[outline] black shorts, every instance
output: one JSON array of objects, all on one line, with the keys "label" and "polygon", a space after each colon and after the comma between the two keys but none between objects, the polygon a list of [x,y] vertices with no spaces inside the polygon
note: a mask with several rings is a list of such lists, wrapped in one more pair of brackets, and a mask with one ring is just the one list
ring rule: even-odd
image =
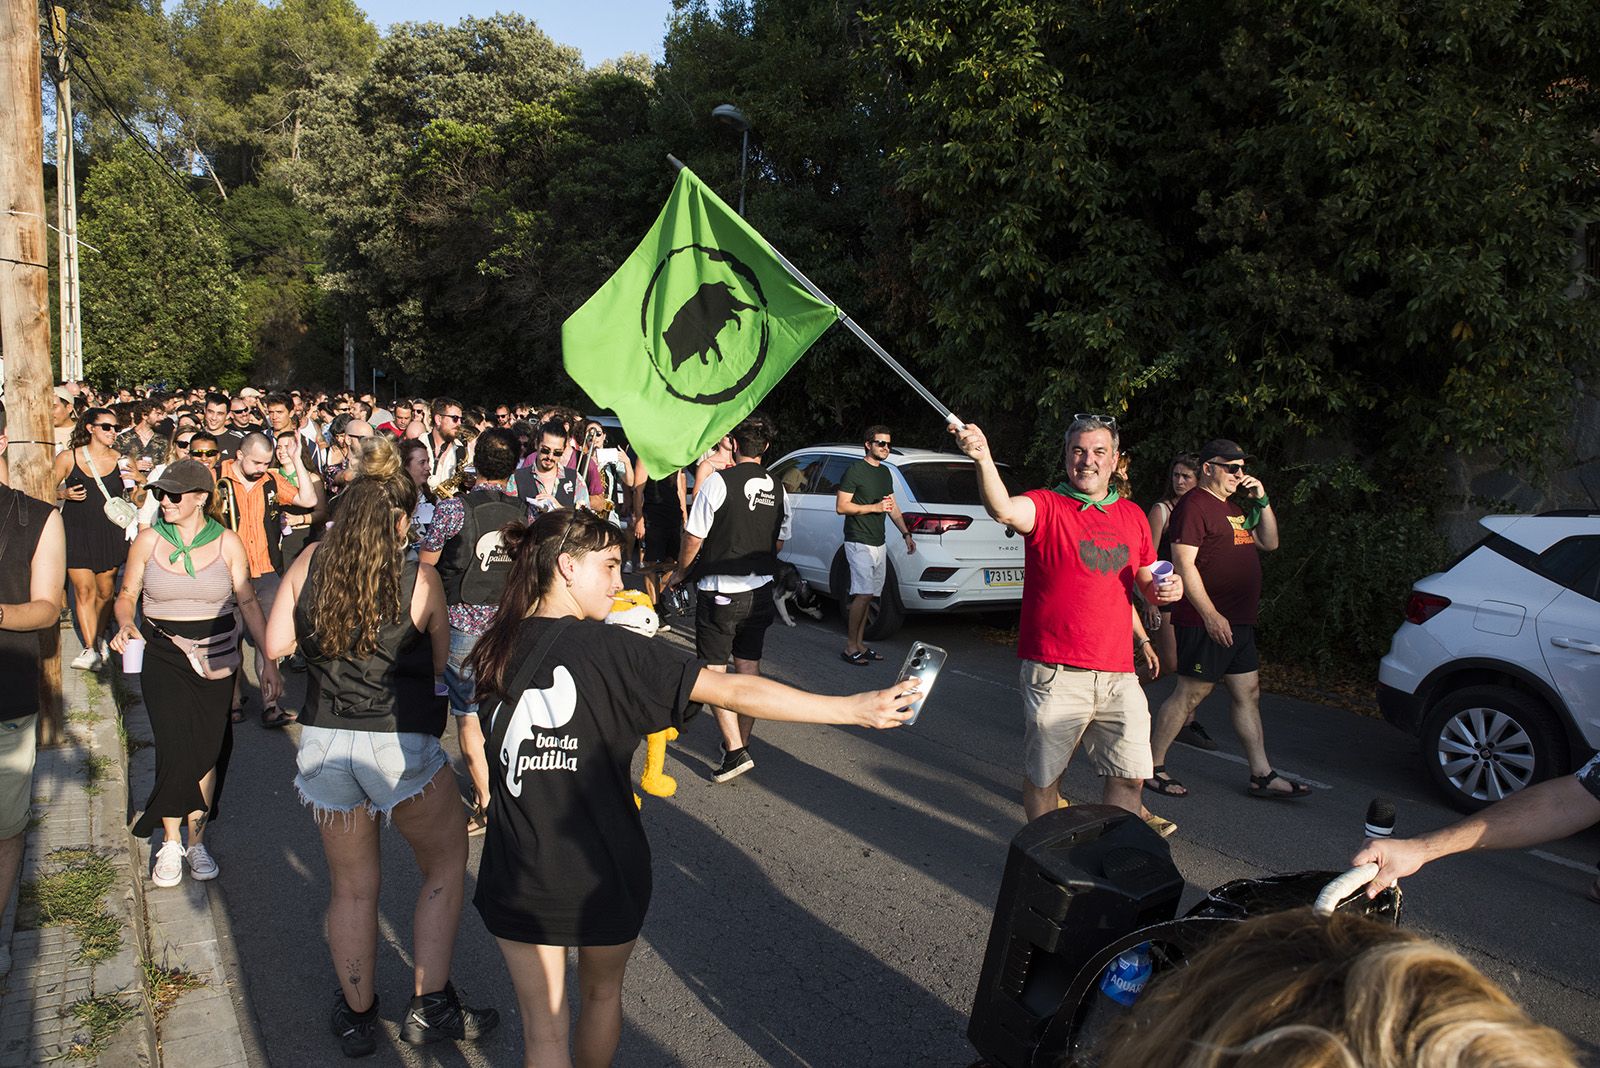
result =
[{"label": "black shorts", "polygon": [[1231,624],[1233,643],[1231,647],[1220,645],[1211,638],[1204,627],[1175,626],[1177,650],[1177,675],[1214,683],[1224,676],[1250,673],[1259,670],[1259,663],[1254,625]]},{"label": "black shorts", "polygon": [[758,662],[762,657],[765,634],[776,616],[771,583],[750,591],[722,594],[702,589],[696,593],[696,654],[711,666],[727,665],[730,657]]}]

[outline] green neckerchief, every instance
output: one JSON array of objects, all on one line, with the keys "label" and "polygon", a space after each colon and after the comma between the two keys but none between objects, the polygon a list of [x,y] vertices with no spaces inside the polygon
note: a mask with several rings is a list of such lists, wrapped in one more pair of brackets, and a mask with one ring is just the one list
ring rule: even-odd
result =
[{"label": "green neckerchief", "polygon": [[1087,495],[1072,489],[1070,483],[1064,482],[1055,487],[1055,492],[1081,502],[1080,512],[1093,508],[1097,509],[1104,513],[1107,507],[1120,499],[1117,489],[1113,486],[1109,486],[1106,496],[1098,500],[1093,499]]},{"label": "green neckerchief", "polygon": [[1265,510],[1270,504],[1264,495],[1258,498],[1247,496],[1239,502],[1244,515],[1242,525],[1244,530],[1253,530],[1259,523]]},{"label": "green neckerchief", "polygon": [[174,525],[159,519],[153,524],[153,528],[160,537],[177,548],[168,556],[169,563],[178,561],[181,557],[185,570],[190,577],[196,576],[191,559],[192,551],[220,538],[225,528],[218,522],[208,517],[206,523],[189,544],[184,544],[180,533]]}]

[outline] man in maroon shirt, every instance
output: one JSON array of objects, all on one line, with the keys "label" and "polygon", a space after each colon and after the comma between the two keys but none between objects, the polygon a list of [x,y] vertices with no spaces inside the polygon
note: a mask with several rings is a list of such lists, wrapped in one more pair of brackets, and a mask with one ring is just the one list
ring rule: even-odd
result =
[{"label": "man in maroon shirt", "polygon": [[[1172,612],[1178,651],[1178,685],[1157,712],[1152,739],[1154,774],[1146,786],[1167,796],[1184,796],[1188,790],[1165,771],[1167,750],[1189,715],[1221,679],[1230,696],[1233,725],[1250,763],[1249,795],[1261,798],[1298,798],[1310,794],[1310,788],[1276,773],[1267,757],[1259,708],[1259,675],[1255,635],[1261,586],[1260,553],[1278,549],[1279,535],[1275,514],[1260,480],[1243,472],[1251,458],[1234,442],[1216,438],[1202,447],[1198,486],[1179,500],[1169,522],[1174,567],[1184,581],[1185,599]],[[1242,492],[1241,504],[1231,499]]]},{"label": "man in maroon shirt", "polygon": [[1102,779],[1103,802],[1142,815],[1141,785],[1151,773],[1149,709],[1134,670],[1131,595],[1136,585],[1147,603],[1170,604],[1182,596],[1182,582],[1174,575],[1158,587],[1150,571],[1155,555],[1143,511],[1109,487],[1118,463],[1118,431],[1114,418],[1078,414],[1065,435],[1068,481],[1056,491],[1041,488],[1013,498],[1005,487],[981,430],[972,423],[955,432],[962,451],[976,462],[981,499],[990,516],[1024,536],[1025,558],[1023,601],[1018,641],[1025,720],[1024,812],[1030,821],[1058,808],[1060,779],[1078,742]]}]

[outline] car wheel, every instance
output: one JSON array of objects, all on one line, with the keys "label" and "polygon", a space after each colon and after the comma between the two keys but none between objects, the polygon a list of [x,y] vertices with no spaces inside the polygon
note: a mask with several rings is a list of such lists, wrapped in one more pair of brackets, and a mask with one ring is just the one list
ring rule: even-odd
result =
[{"label": "car wheel", "polygon": [[[877,641],[891,638],[903,625],[906,613],[898,591],[898,581],[893,564],[886,564],[886,574],[883,594],[874,600],[869,608],[863,636],[866,640]],[[850,613],[849,576],[848,568],[842,549],[836,556],[830,570],[830,588],[839,608],[840,616],[847,628]]]},{"label": "car wheel", "polygon": [[1558,774],[1566,759],[1560,733],[1546,704],[1531,695],[1501,686],[1474,686],[1452,693],[1436,703],[1425,718],[1420,736],[1422,757],[1431,780],[1453,806],[1465,811],[1477,811],[1525,787]]}]

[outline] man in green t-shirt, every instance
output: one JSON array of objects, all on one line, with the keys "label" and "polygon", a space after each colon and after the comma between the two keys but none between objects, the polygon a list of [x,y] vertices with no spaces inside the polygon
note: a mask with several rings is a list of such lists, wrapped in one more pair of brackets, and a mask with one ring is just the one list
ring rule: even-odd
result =
[{"label": "man in green t-shirt", "polygon": [[853,665],[864,666],[884,658],[865,644],[863,633],[871,603],[882,591],[886,575],[885,515],[889,517],[904,538],[907,554],[915,553],[915,544],[893,495],[892,473],[883,461],[890,455],[892,439],[888,427],[873,425],[864,432],[865,458],[848,468],[839,482],[835,509],[844,519],[844,552],[849,571],[849,608],[847,644],[840,657]]}]

